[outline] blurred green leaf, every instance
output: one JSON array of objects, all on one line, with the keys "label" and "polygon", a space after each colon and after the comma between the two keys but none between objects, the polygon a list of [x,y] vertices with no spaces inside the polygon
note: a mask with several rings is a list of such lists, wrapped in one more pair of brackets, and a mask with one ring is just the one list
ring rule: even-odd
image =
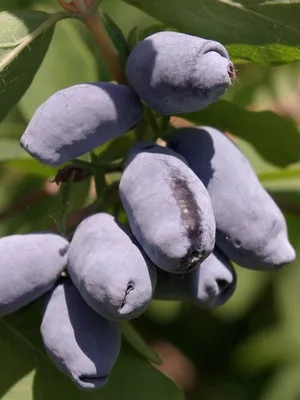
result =
[{"label": "blurred green leaf", "polygon": [[137,25],[137,24],[141,27],[145,27],[151,25],[156,22],[153,18],[137,9],[119,0],[102,0],[101,5],[101,9],[109,15],[115,22],[115,23],[120,27],[126,38],[133,26]]},{"label": "blurred green leaf", "polygon": [[96,191],[97,199],[98,202],[102,202],[104,198],[106,189],[105,169],[99,165],[99,161],[97,155],[93,152],[90,153],[91,157],[91,160],[93,164],[93,166],[95,165],[98,167],[93,167],[93,171],[95,187]]},{"label": "blurred green leaf", "polygon": [[31,157],[21,148],[21,147],[18,140],[6,138],[0,138],[0,162],[6,161],[8,160],[23,159],[27,159]]},{"label": "blurred green leaf", "polygon": [[[0,320],[0,338],[1,358],[5,363],[6,367],[1,369],[0,378],[0,395],[6,394],[0,399],[11,400],[20,399],[15,395],[21,395],[21,400],[49,400],[54,398],[58,400],[65,400],[70,398],[77,400],[93,399],[98,400],[114,400],[118,399],[129,400],[153,400],[153,398],[168,400],[183,400],[183,396],[174,383],[155,369],[144,358],[139,355],[124,341],[119,358],[107,385],[98,391],[88,393],[80,390],[63,374],[56,369],[44,353],[39,332],[39,328],[41,319],[38,304],[35,303],[4,320]],[[36,372],[34,376],[33,372],[34,368]]]},{"label": "blurred green leaf", "polygon": [[235,136],[234,141],[239,148],[244,154],[247,158],[251,164],[252,167],[255,171],[258,176],[260,176],[266,173],[270,173],[280,171],[282,170],[280,168],[275,166],[264,159],[257,151],[253,145],[243,139],[236,137]]},{"label": "blurred green leaf", "polygon": [[237,274],[237,285],[236,290],[231,299],[226,304],[210,311],[216,316],[225,320],[233,321],[239,319],[247,313],[259,300],[267,284],[269,283],[271,276],[268,272],[254,271],[245,269],[235,265],[235,267]]},{"label": "blurred green leaf", "polygon": [[24,157],[23,159],[11,160],[13,161],[10,160],[5,163],[6,166],[22,173],[27,173],[31,175],[35,175],[41,177],[49,179],[54,177],[56,172],[55,168],[41,163],[35,159],[31,157]]},{"label": "blurred green leaf", "polygon": [[[103,400],[113,400],[121,398],[123,400],[152,400],[156,398],[158,399],[171,400],[184,400],[184,396],[172,381],[154,368],[144,358],[139,355],[130,347],[125,342],[122,346],[122,351],[119,360],[107,386],[103,388],[101,394]],[[96,396],[93,398],[96,400]]]},{"label": "blurred green leaf", "polygon": [[157,300],[152,300],[147,310],[146,309],[146,314],[154,321],[159,324],[167,325],[176,320],[182,311],[182,307],[183,303],[181,301]]},{"label": "blurred green leaf", "polygon": [[281,364],[297,360],[300,353],[300,343],[291,338],[288,330],[281,327],[272,326],[270,329],[254,333],[251,337],[247,338],[236,348],[233,359],[236,367],[238,370],[251,375],[260,373],[264,370],[276,367]]},{"label": "blurred green leaf", "polygon": [[64,13],[51,14],[30,10],[23,10],[21,11],[4,11],[0,12],[0,121],[4,118],[10,110],[21,98],[28,88],[41,64],[47,51],[53,35],[53,27],[55,23],[65,17]]},{"label": "blurred green leaf", "polygon": [[300,396],[300,378],[299,380],[300,372],[300,366],[299,362],[286,365],[283,365],[280,369],[274,376],[268,384],[264,389],[263,394],[260,400],[299,400]]},{"label": "blurred green leaf", "polygon": [[153,348],[147,344],[139,333],[133,326],[129,321],[125,321],[120,324],[123,336],[132,346],[139,353],[144,357],[155,364],[161,364],[162,362],[160,358]]},{"label": "blurred green leaf", "polygon": [[23,123],[16,121],[2,121],[0,124],[0,136],[2,137],[6,137],[12,139],[19,139],[23,133],[25,129],[25,125]]},{"label": "blurred green leaf", "polygon": [[262,181],[286,180],[292,178],[300,178],[300,169],[296,168],[298,169],[288,169],[277,171],[267,172],[259,174],[259,179]]},{"label": "blurred green leaf", "polygon": [[134,48],[138,43],[146,38],[151,35],[162,31],[175,30],[168,27],[168,26],[161,23],[156,23],[154,24],[144,28],[134,27],[129,33],[128,37],[128,41],[130,45],[131,48]]},{"label": "blurred green leaf", "polygon": [[208,125],[213,126],[221,130],[227,131],[236,136],[240,137],[253,145],[260,155],[270,162],[278,166],[284,167],[300,160],[300,134],[295,124],[292,120],[282,117],[270,111],[253,112],[239,107],[233,103],[221,100],[198,112],[186,114],[183,114],[182,117],[198,125]]},{"label": "blurred green leaf", "polygon": [[161,21],[183,32],[218,41],[228,46],[232,58],[248,60],[262,64],[273,65],[300,60],[300,40],[299,21],[300,3],[282,0],[270,1],[256,0],[252,1],[246,0],[235,1],[231,0],[163,0],[151,2],[147,0],[123,0],[132,5],[135,6]]},{"label": "blurred green leaf", "polygon": [[19,104],[20,109],[26,119],[29,120],[40,105],[47,99],[57,91],[72,85],[85,82],[98,81],[98,75],[95,59],[76,27],[79,21],[65,20],[61,24],[57,25],[55,31],[51,45],[42,65],[35,77],[29,89]]},{"label": "blurred green leaf", "polygon": [[61,186],[60,190],[61,194],[61,209],[60,216],[58,222],[59,231],[62,236],[67,237],[67,230],[66,223],[69,212],[69,209],[71,197],[71,191],[73,183],[71,178],[67,182],[61,183]]},{"label": "blurred green leaf", "polygon": [[103,19],[105,27],[109,35],[120,55],[120,60],[124,68],[127,58],[130,53],[130,47],[123,33],[117,24],[110,18],[108,14],[104,13],[103,14]]},{"label": "blurred green leaf", "polygon": [[116,159],[122,158],[126,156],[127,152],[129,151],[133,144],[133,132],[131,131],[125,135],[113,140],[108,141],[101,146],[96,149],[96,152],[101,162],[110,162]]},{"label": "blurred green leaf", "polygon": [[133,27],[130,31],[127,38],[130,48],[132,49],[138,44],[140,40],[139,35],[139,28],[137,27]]},{"label": "blurred green leaf", "polygon": [[[282,323],[288,324],[292,329],[293,332],[297,332],[298,335],[300,335],[300,330],[299,309],[294,305],[300,304],[300,270],[297,261],[290,266],[289,266],[281,272],[281,279],[277,279],[275,288],[276,292],[276,296],[275,300],[277,309]],[[300,342],[300,336],[299,337]]]}]

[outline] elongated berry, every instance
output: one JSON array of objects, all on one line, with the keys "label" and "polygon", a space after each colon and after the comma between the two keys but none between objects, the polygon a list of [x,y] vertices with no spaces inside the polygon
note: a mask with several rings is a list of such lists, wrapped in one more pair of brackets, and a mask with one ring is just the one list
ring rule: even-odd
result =
[{"label": "elongated berry", "polygon": [[217,42],[181,33],[168,31],[156,33],[148,37],[136,46],[127,59],[126,70],[127,79],[143,101],[151,108],[160,114],[170,115],[197,111],[204,108],[224,94],[231,84],[231,80],[235,75],[234,68],[227,51],[223,45]]},{"label": "elongated berry", "polygon": [[168,273],[158,269],[158,277],[156,289],[154,295],[154,299],[169,300],[193,300],[200,308],[211,308],[223,305],[230,299],[234,292],[236,287],[236,273],[230,261],[219,251],[216,248],[213,253],[201,264],[196,269],[189,273],[182,275]]},{"label": "elongated berry", "polygon": [[69,244],[65,239],[58,235],[50,233],[31,233],[33,234],[7,236],[0,239],[0,317],[7,315],[27,305],[48,291],[51,290],[67,263],[67,249]]},{"label": "elongated berry", "polygon": [[124,134],[138,124],[142,118],[142,106],[136,94],[127,86],[104,82],[98,82],[74,85],[59,91],[46,100],[36,111],[21,138],[21,146],[40,162],[54,166],[59,166],[88,152],[108,141]]},{"label": "elongated berry", "polygon": [[216,242],[218,247],[230,258],[242,266],[252,269],[262,270],[276,268],[291,262],[295,259],[295,251],[289,242],[286,223],[282,212],[260,182],[246,157],[232,141],[221,132],[211,127],[203,127],[199,128],[185,128],[175,131],[171,137],[168,144],[170,148],[184,156],[191,168],[206,186],[212,202],[217,228]]},{"label": "elongated berry", "polygon": [[133,148],[128,157],[126,166],[120,182],[119,191],[122,202],[126,211],[131,229],[133,233],[146,253],[155,265],[167,271],[177,273],[183,273],[195,268],[200,263],[212,252],[215,242],[215,222],[211,202],[206,189],[199,179],[187,165],[184,159],[170,149],[150,143],[139,143]]},{"label": "elongated berry", "polygon": [[113,367],[117,360],[120,349],[121,336],[117,323],[108,320],[95,313],[85,302],[72,282],[68,279],[58,285],[52,292],[47,301],[43,316],[41,327],[41,333],[46,352],[57,368],[63,372],[71,378],[79,388],[89,390],[97,389],[106,384]]},{"label": "elongated berry", "polygon": [[134,239],[110,214],[100,213],[91,216],[86,219],[77,227],[70,245],[68,256],[68,270],[74,283],[87,303],[101,315],[114,320],[135,318],[143,313],[151,300],[156,283],[156,268],[145,258]]}]

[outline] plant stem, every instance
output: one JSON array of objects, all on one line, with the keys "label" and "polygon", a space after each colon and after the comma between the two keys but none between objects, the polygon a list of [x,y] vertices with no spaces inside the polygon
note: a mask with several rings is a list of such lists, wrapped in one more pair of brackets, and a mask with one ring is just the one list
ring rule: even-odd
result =
[{"label": "plant stem", "polygon": [[144,120],[142,122],[138,124],[134,130],[135,139],[138,140],[142,140],[144,137],[145,132],[147,128],[147,127]]},{"label": "plant stem", "polygon": [[73,0],[73,2],[79,12],[83,14],[88,10],[87,5],[85,0]]},{"label": "plant stem", "polygon": [[121,65],[119,54],[108,34],[104,26],[102,21],[101,14],[97,12],[98,13],[88,13],[82,16],[83,22],[94,37],[98,45],[100,50],[108,65],[111,74],[115,81],[120,84],[128,84],[124,71]]},{"label": "plant stem", "polygon": [[24,343],[31,349],[37,353],[45,360],[47,360],[47,362],[50,362],[50,360],[45,353],[37,347],[29,340],[19,331],[11,324],[9,322],[2,318],[1,320],[0,318],[0,324],[4,325],[5,326],[7,330],[9,330],[11,334],[15,336]]},{"label": "plant stem", "polygon": [[170,118],[169,116],[162,116],[161,119],[160,123],[160,127],[161,133],[164,133],[167,129],[169,124]]},{"label": "plant stem", "polygon": [[98,167],[98,165],[91,162],[77,159],[72,160],[72,165],[93,171],[94,171],[94,169]]},{"label": "plant stem", "polygon": [[150,127],[152,131],[155,138],[160,135],[160,130],[156,120],[154,116],[152,111],[147,107],[144,107],[144,118],[146,122]]},{"label": "plant stem", "polygon": [[72,173],[72,174],[67,182],[62,184],[62,202],[61,215],[59,221],[59,230],[61,234],[65,237],[67,236],[66,222],[69,209],[69,207],[71,192],[72,183],[74,178],[74,173]]},{"label": "plant stem", "polygon": [[99,160],[95,153],[91,151],[90,155],[92,163],[97,166],[94,170],[94,179],[96,191],[97,199],[98,197],[99,201],[103,201],[104,195],[106,188],[105,170],[99,164]]}]

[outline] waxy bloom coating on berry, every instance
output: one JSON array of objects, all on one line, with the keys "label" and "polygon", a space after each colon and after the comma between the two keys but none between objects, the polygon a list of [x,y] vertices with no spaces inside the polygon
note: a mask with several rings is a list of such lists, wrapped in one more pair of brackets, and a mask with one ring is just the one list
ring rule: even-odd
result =
[{"label": "waxy bloom coating on berry", "polygon": [[120,351],[121,335],[117,323],[106,319],[100,316],[87,305],[72,282],[68,279],[58,285],[52,292],[47,301],[43,316],[41,327],[41,333],[46,352],[57,368],[69,376],[76,384],[79,388],[90,390],[96,389],[106,384],[112,369],[117,360]]},{"label": "waxy bloom coating on berry", "polygon": [[130,153],[119,185],[119,194],[127,214],[131,230],[148,256],[155,265],[169,272],[180,273],[187,272],[194,268],[212,252],[215,244],[215,222],[211,202],[206,189],[199,179],[187,165],[184,159],[170,149],[150,143],[138,143]]},{"label": "waxy bloom coating on berry", "polygon": [[154,295],[154,299],[171,300],[193,300],[200,308],[211,308],[220,306],[224,304],[230,299],[234,292],[236,287],[236,273],[231,263],[219,250],[215,249],[213,253],[201,264],[196,269],[189,273],[182,275],[168,273],[158,269],[158,277],[156,289]]},{"label": "waxy bloom coating on berry", "polygon": [[75,85],[59,91],[53,95],[37,109],[21,138],[21,146],[40,162],[54,166],[59,166],[88,152],[110,140],[123,135],[137,125],[142,118],[142,106],[136,94],[127,86],[104,82]]},{"label": "waxy bloom coating on berry", "polygon": [[220,98],[231,84],[231,78],[235,76],[234,67],[229,58],[228,52],[223,45],[215,41],[203,39],[198,37],[176,32],[159,32],[150,36],[138,44],[133,50],[127,59],[126,70],[127,79],[143,101],[151,108],[160,114],[169,115],[199,111]]},{"label": "waxy bloom coating on berry", "polygon": [[77,227],[70,245],[68,256],[68,270],[74,283],[87,303],[98,313],[113,320],[136,318],[144,312],[152,298],[156,282],[156,269],[145,257],[132,236],[110,214],[101,213],[90,216]]},{"label": "waxy bloom coating on berry", "polygon": [[19,309],[35,300],[46,292],[52,289],[67,263],[67,251],[69,244],[64,238],[58,235],[50,233],[31,233],[33,234],[7,236],[0,239],[0,318]]},{"label": "waxy bloom coating on berry", "polygon": [[247,268],[260,270],[277,268],[295,259],[295,252],[289,241],[285,219],[279,208],[260,182],[246,157],[233,142],[221,132],[211,127],[202,127],[198,128],[185,128],[177,130],[170,138],[168,145],[175,151],[181,154],[187,161],[190,167],[202,181],[206,187],[211,199],[217,227],[216,241],[217,245],[230,259]]}]

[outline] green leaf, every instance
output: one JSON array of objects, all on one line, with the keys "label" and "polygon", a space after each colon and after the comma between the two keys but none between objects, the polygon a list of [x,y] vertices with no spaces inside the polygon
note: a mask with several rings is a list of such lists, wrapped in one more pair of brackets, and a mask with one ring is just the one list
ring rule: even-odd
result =
[{"label": "green leaf", "polygon": [[263,181],[286,180],[292,178],[299,178],[300,176],[300,169],[298,168],[296,169],[285,169],[277,171],[272,171],[259,174],[259,178],[262,182]]},{"label": "green leaf", "polygon": [[121,322],[121,328],[123,336],[133,347],[139,353],[147,359],[152,362],[156,364],[162,364],[162,362],[160,358],[153,348],[147,344],[139,333],[128,320],[123,322]]},{"label": "green leaf", "polygon": [[123,341],[121,356],[107,386],[103,388],[99,395],[101,394],[103,400],[114,400],[118,399],[127,400],[152,400],[156,398],[166,400],[184,400],[183,395],[173,382],[149,364],[149,362],[139,355]]},{"label": "green leaf", "polygon": [[[72,85],[84,82],[90,82],[97,81],[99,77],[97,71],[95,58],[87,46],[80,33],[80,29],[77,29],[78,21],[66,20],[62,23],[57,25],[55,31],[51,45],[47,53],[44,61],[36,75],[29,89],[23,97],[19,104],[19,108],[26,119],[29,120],[40,105],[57,91]],[[44,4],[43,8],[48,9]]]},{"label": "green leaf", "polygon": [[0,385],[0,396],[2,400],[14,400],[18,399],[27,400],[39,399],[48,400],[64,400],[68,399],[77,400],[114,400],[118,399],[127,400],[153,400],[154,398],[168,400],[183,400],[183,395],[174,383],[157,370],[124,341],[119,358],[107,385],[98,391],[92,392],[81,391],[62,373],[55,368],[44,352],[39,331],[41,317],[39,301],[0,321],[0,338],[1,360]]},{"label": "green leaf", "polygon": [[27,173],[31,175],[35,175],[40,177],[47,178],[54,177],[56,173],[56,168],[41,163],[28,155],[28,156],[14,160],[10,160],[5,163],[5,165],[11,168],[19,171],[22,173]]},{"label": "green leaf", "polygon": [[277,66],[298,61],[300,60],[300,46],[288,46],[274,43],[276,44],[262,45],[263,46],[240,45],[231,45],[227,46],[227,49],[233,62],[238,64],[240,60],[247,61],[263,65],[270,66]]},{"label": "green leaf", "polygon": [[171,30],[175,31],[166,25],[159,23],[155,23],[145,28],[141,28],[137,27],[132,28],[128,35],[128,41],[131,48],[131,49],[135,47],[139,42],[143,40],[149,36],[158,32]]},{"label": "green leaf", "polygon": [[6,137],[12,139],[19,139],[20,137],[23,133],[25,129],[25,124],[18,122],[6,122],[5,120],[0,123],[0,136],[1,138]]},{"label": "green leaf", "polygon": [[69,211],[70,200],[71,194],[72,185],[73,185],[72,179],[69,179],[68,181],[61,184],[61,190],[60,188],[61,194],[61,210],[60,217],[58,222],[58,226],[60,234],[66,237],[67,237],[67,230],[66,223]]},{"label": "green leaf", "polygon": [[126,156],[127,152],[129,151],[133,144],[133,132],[131,131],[125,135],[105,143],[101,146],[96,149],[95,151],[99,157],[100,162],[110,162],[116,159],[122,158]]},{"label": "green leaf", "polygon": [[222,319],[231,321],[238,320],[253,308],[255,304],[259,301],[261,296],[272,276],[271,274],[267,272],[261,273],[261,271],[254,271],[245,269],[235,265],[237,274],[237,286],[235,292],[230,300],[224,305],[211,310],[212,313]]},{"label": "green leaf", "polygon": [[140,41],[139,32],[140,34],[140,32],[138,27],[133,27],[130,31],[128,35],[128,40],[127,38],[130,48],[133,49]]},{"label": "green leaf", "polygon": [[245,0],[236,1],[232,0],[162,0],[158,1],[140,0],[123,0],[128,3],[146,12],[153,17],[183,32],[218,41],[227,46],[233,58],[249,60],[263,64],[274,65],[300,60],[299,1],[295,2],[283,0],[269,1],[257,0],[253,1]]},{"label": "green leaf", "polygon": [[19,101],[30,85],[44,58],[52,38],[53,30],[53,26],[59,20],[65,17],[65,13],[49,14],[40,11],[24,10],[22,11],[4,11],[0,12],[0,121],[4,118],[13,106]]},{"label": "green leaf", "polygon": [[198,112],[181,115],[184,118],[198,125],[211,125],[221,130],[228,131],[232,134],[245,140],[252,144],[260,155],[267,160],[275,165],[283,167],[296,162],[300,160],[300,134],[295,124],[292,120],[282,117],[270,111],[253,112],[239,107],[233,103],[221,100]]},{"label": "green leaf", "polygon": [[18,140],[14,139],[4,138],[0,138],[0,162],[3,162],[8,160],[25,159],[27,159],[31,157],[21,148]]},{"label": "green leaf", "polygon": [[183,303],[182,301],[174,300],[152,300],[147,310],[146,311],[146,315],[156,323],[163,325],[167,325],[171,323],[177,319],[182,311]]},{"label": "green leaf", "polygon": [[93,152],[90,153],[92,164],[97,166],[93,168],[94,179],[96,192],[97,196],[97,200],[101,202],[104,198],[107,185],[106,184],[105,174],[105,170],[104,168],[100,166],[99,161],[97,155]]},{"label": "green leaf", "polygon": [[106,29],[114,45],[119,52],[119,54],[120,60],[124,68],[127,58],[130,53],[130,47],[127,41],[118,25],[110,18],[108,14],[104,13],[103,13],[102,17]]},{"label": "green leaf", "polygon": [[283,365],[280,369],[272,378],[268,384],[263,390],[263,394],[260,398],[260,400],[282,400],[280,399],[289,400],[299,400],[300,396],[300,382],[299,378],[300,372],[300,365],[299,361],[294,363]]},{"label": "green leaf", "polygon": [[299,346],[290,336],[290,332],[286,329],[279,329],[279,327],[274,326],[261,331],[255,332],[249,337],[245,339],[242,343],[238,345],[233,356],[233,361],[238,368],[240,370],[248,374],[257,374],[271,367],[299,358]]}]

